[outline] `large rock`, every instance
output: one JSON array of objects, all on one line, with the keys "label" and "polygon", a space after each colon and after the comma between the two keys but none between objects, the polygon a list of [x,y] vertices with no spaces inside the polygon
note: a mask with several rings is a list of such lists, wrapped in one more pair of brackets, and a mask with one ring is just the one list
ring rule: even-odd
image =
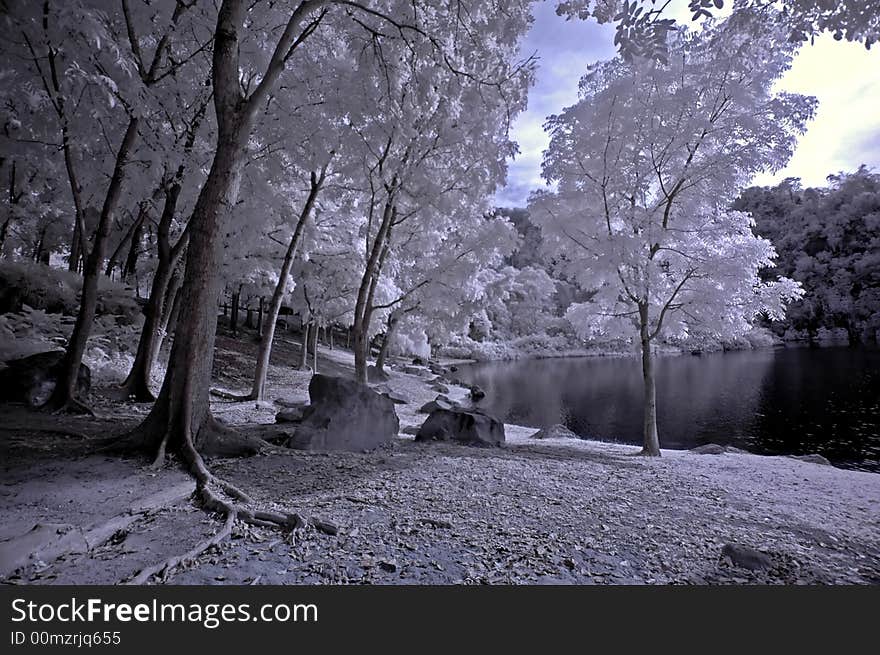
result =
[{"label": "large rock", "polygon": [[285,444],[291,448],[314,451],[345,451],[360,452],[372,450],[389,444],[399,431],[399,422],[392,400],[368,387],[351,379],[315,374],[310,381],[309,392],[311,403],[303,412],[303,419]]},{"label": "large rock", "polygon": [[576,439],[580,438],[577,434],[568,429],[565,425],[560,424],[556,424],[551,426],[543,428],[530,436],[530,438],[535,439],[563,438]]},{"label": "large rock", "polygon": [[754,571],[771,568],[772,564],[772,560],[767,554],[745,545],[733,543],[728,543],[723,546],[721,555],[723,559],[727,560],[734,566]]},{"label": "large rock", "polygon": [[396,392],[387,385],[377,385],[372,388],[378,393],[387,397],[396,404],[409,404],[409,398],[400,393]]},{"label": "large rock", "polygon": [[[6,368],[0,371],[0,400],[8,402],[23,402],[34,408],[43,405],[50,397],[56,385],[65,351],[57,350],[40,353],[26,357],[5,362]],[[81,363],[77,379],[76,396],[83,397],[88,394],[91,384],[91,371],[87,365]]]},{"label": "large rock", "polygon": [[415,441],[454,441],[470,445],[489,446],[501,446],[505,441],[504,424],[495,418],[481,411],[456,407],[451,409],[440,408],[433,411],[422,425],[415,437]]},{"label": "large rock", "polygon": [[485,391],[477,385],[473,385],[470,389],[470,398],[475,402],[482,400],[486,395]]},{"label": "large rock", "polygon": [[420,413],[430,414],[439,409],[452,409],[456,407],[456,403],[446,396],[441,394],[439,395],[433,400],[426,403],[416,411]]}]

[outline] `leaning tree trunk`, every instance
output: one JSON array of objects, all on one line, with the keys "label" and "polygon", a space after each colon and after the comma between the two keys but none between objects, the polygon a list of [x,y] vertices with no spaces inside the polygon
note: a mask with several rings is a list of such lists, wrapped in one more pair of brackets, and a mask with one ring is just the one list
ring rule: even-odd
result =
[{"label": "leaning tree trunk", "polygon": [[661,456],[660,452],[657,421],[656,385],[652,344],[649,331],[647,306],[642,305],[640,309],[640,338],[644,387],[643,406],[644,419],[643,424],[643,447],[642,454],[650,456]]},{"label": "leaning tree trunk", "polygon": [[283,299],[287,280],[308,219],[325,178],[327,166],[324,166],[319,178],[312,172],[310,191],[299,217],[283,260],[278,280],[269,305],[262,334],[250,399],[262,400],[265,392],[265,386],[275,330]]},{"label": "leaning tree trunk", "polygon": [[45,407],[52,410],[62,410],[89,411],[74,397],[80,367],[94,319],[97,301],[98,284],[112,220],[120,200],[125,172],[125,168],[136,140],[139,118],[131,117],[117,156],[114,169],[101,212],[91,252],[88,257],[84,271],[80,307],[71,337],[68,343],[54,390]]},{"label": "leaning tree trunk", "polygon": [[209,404],[209,393],[217,319],[217,301],[219,294],[218,264],[227,209],[234,206],[237,198],[244,154],[242,134],[237,130],[231,131],[220,126],[217,149],[211,169],[198,197],[188,226],[189,238],[183,283],[179,293],[180,313],[186,317],[186,327],[176,330],[168,367],[161,391],[150,413],[144,421],[127,439],[133,446],[158,452],[157,459],[162,459],[167,449],[189,451],[190,447],[201,453],[228,456],[257,452],[256,442],[221,427],[211,416]]},{"label": "leaning tree trunk", "polygon": [[171,185],[167,190],[158,232],[158,260],[148,300],[144,310],[144,323],[139,340],[135,358],[131,371],[122,385],[122,389],[126,396],[141,402],[150,402],[156,399],[150,388],[150,380],[158,349],[157,345],[160,323],[163,317],[170,309],[165,303],[170,280],[188,239],[188,234],[184,233],[172,248],[170,244],[169,233],[181,190],[181,185],[177,183]]}]

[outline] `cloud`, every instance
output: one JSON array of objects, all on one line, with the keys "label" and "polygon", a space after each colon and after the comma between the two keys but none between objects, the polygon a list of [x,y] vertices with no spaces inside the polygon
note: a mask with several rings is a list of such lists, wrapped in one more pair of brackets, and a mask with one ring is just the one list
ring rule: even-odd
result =
[{"label": "cloud", "polygon": [[[800,177],[807,186],[824,185],[827,174],[856,169],[861,163],[880,170],[880,77],[875,72],[880,66],[878,50],[868,51],[861,44],[835,41],[827,34],[816,38],[814,45],[805,45],[796,57],[793,66],[777,84],[777,90],[816,96],[820,103],[816,116],[801,139],[789,164],[777,174],[763,174],[755,177],[754,184],[773,184],[787,177]],[[555,15],[555,1],[535,4],[535,22],[521,44],[522,55],[536,54],[539,58],[535,84],[529,95],[529,107],[513,123],[513,136],[520,146],[520,152],[509,164],[508,183],[496,193],[496,205],[523,206],[531,190],[543,186],[540,174],[542,153],[550,140],[543,130],[545,118],[576,102],[578,81],[591,63],[612,58],[616,52],[613,43],[614,28],[610,25],[601,26],[592,21],[568,21]],[[666,10],[670,16],[680,21],[690,21],[685,0],[677,0]]]}]

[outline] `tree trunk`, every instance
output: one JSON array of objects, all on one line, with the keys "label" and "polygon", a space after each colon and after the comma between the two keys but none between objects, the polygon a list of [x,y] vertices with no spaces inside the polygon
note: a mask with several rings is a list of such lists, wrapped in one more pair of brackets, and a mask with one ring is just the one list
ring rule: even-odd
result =
[{"label": "tree trunk", "polygon": [[133,366],[122,386],[125,395],[141,402],[148,402],[156,400],[150,388],[151,373],[158,351],[156,343],[163,314],[170,312],[170,306],[166,305],[168,286],[187,241],[188,236],[185,232],[172,248],[170,242],[170,230],[181,190],[181,184],[175,183],[167,189],[158,231],[158,259],[148,300],[144,310],[144,321]]},{"label": "tree trunk", "polygon": [[319,343],[318,338],[320,326],[315,322],[312,329],[312,343],[313,365],[312,370],[313,374],[318,372],[318,347]]},{"label": "tree trunk", "polygon": [[232,305],[230,317],[230,326],[233,337],[238,337],[239,310],[240,300],[240,294],[241,288],[240,286],[232,293],[231,302]]},{"label": "tree trunk", "polygon": [[153,353],[154,361],[157,359],[165,339],[176,330],[180,308],[180,295],[179,291],[183,281],[182,273],[176,273],[169,284],[164,304],[164,310],[160,327],[159,328]]},{"label": "tree trunk", "polygon": [[[126,440],[137,447],[154,448],[159,462],[169,447],[180,452],[203,491],[211,478],[199,454],[238,455],[258,452],[260,442],[221,428],[210,414],[209,395],[217,322],[220,250],[229,212],[236,204],[247,145],[257,113],[276,85],[291,51],[312,33],[314,27],[302,29],[302,23],[312,10],[321,7],[321,3],[303,2],[293,11],[263,76],[249,97],[242,96],[239,48],[245,36],[241,33],[249,6],[244,0],[223,0],[218,11],[212,51],[212,86],[217,125],[217,141],[211,168],[201,189],[188,226],[190,234],[183,285],[180,291],[180,313],[186,317],[186,329],[176,330],[167,372],[158,398],[147,418]],[[227,510],[230,520],[234,520],[235,512]]]},{"label": "tree trunk", "polygon": [[72,409],[81,411],[86,408],[75,399],[75,390],[81,362],[92,327],[96,307],[99,279],[111,223],[121,197],[126,165],[136,140],[139,118],[131,117],[117,156],[112,177],[106,194],[94,240],[84,271],[80,307],[71,337],[68,343],[59,375],[52,395],[46,405],[47,409]]},{"label": "tree trunk", "polygon": [[661,456],[657,424],[656,397],[656,385],[653,354],[652,349],[652,341],[649,334],[648,311],[646,304],[639,307],[640,317],[640,337],[642,360],[642,367],[644,386],[643,413],[644,417],[643,424],[643,449],[640,454],[651,456]]},{"label": "tree trunk", "polygon": [[[368,258],[359,288],[356,304],[353,328],[354,338],[355,372],[355,379],[362,383],[367,384],[367,368],[369,357],[369,341],[368,336],[372,307],[371,298],[373,294],[381,266],[380,261],[388,252],[387,246],[390,232],[396,212],[394,206],[394,195],[391,191],[387,200],[383,212],[382,220],[379,227]],[[396,187],[396,179],[392,184],[392,188]]]},{"label": "tree trunk", "polygon": [[329,330],[329,348],[331,351],[334,350],[334,333],[335,329],[332,325]]},{"label": "tree trunk", "polygon": [[[287,280],[306,225],[316,199],[325,179],[327,166],[325,166],[318,178],[313,171],[311,175],[310,191],[299,217],[283,260],[278,281],[272,295],[267,313],[265,328],[262,334],[250,399],[260,400],[264,397],[266,380],[276,325],[283,299]],[[301,363],[301,368],[305,367],[305,358]]]},{"label": "tree trunk", "polygon": [[257,321],[256,330],[259,336],[262,337],[263,331],[264,297],[260,296],[258,300]]},{"label": "tree trunk", "polygon": [[299,370],[305,370],[308,365],[308,353],[310,334],[310,322],[304,322],[302,324],[301,349],[301,355],[299,365]]},{"label": "tree trunk", "polygon": [[135,275],[137,268],[137,264],[140,252],[140,244],[143,232],[142,228],[143,222],[141,219],[137,224],[132,234],[130,244],[129,251],[122,272],[122,278],[125,282],[129,282]]},{"label": "tree trunk", "polygon": [[[136,231],[141,234],[142,227],[147,215],[147,201],[143,201],[139,204],[138,215],[121,239],[116,248],[108,259],[105,270],[105,274],[108,278],[112,277],[113,272],[118,264],[122,252],[134,236]],[[136,237],[139,241],[140,236]]]},{"label": "tree trunk", "polygon": [[252,329],[254,328],[253,317],[253,309],[249,306],[247,306],[246,309],[245,327]]},{"label": "tree trunk", "polygon": [[[163,457],[167,448],[187,450],[187,445],[203,454],[230,456],[256,452],[258,448],[255,440],[244,437],[224,428],[213,419],[209,405],[209,391],[217,320],[216,309],[219,293],[218,262],[228,209],[234,207],[238,193],[244,153],[243,137],[239,130],[229,131],[229,125],[220,124],[217,149],[211,169],[198,197],[188,227],[189,239],[183,283],[179,292],[179,312],[186,317],[185,327],[176,330],[168,367],[160,394],[150,413],[141,425],[127,438],[135,447],[153,450]],[[237,318],[237,291],[233,306],[233,319]]]},{"label": "tree trunk", "polygon": [[381,373],[384,372],[384,367],[393,332],[399,320],[393,311],[389,315],[385,331],[375,365],[377,370]]}]

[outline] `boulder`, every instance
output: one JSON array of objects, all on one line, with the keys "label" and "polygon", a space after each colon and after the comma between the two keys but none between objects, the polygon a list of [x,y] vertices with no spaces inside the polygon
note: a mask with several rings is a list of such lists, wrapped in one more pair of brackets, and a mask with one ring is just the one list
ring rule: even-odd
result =
[{"label": "boulder", "polygon": [[690,449],[690,452],[696,454],[703,454],[716,455],[726,453],[726,448],[718,444],[709,443]]},{"label": "boulder", "polygon": [[417,366],[406,365],[402,369],[404,373],[415,375],[421,375],[424,371],[428,371],[425,368]]},{"label": "boulder", "polygon": [[450,392],[450,388],[446,385],[441,383],[436,383],[431,386],[432,390],[436,391],[443,394],[447,394]]},{"label": "boulder", "polygon": [[453,441],[469,445],[486,446],[501,446],[505,441],[504,424],[495,418],[481,411],[456,407],[451,409],[439,408],[432,411],[417,433],[415,438],[416,442],[431,441]]},{"label": "boulder", "polygon": [[726,559],[734,566],[754,571],[766,569],[772,567],[772,561],[768,555],[750,547],[733,543],[728,543],[723,546],[721,556]]},{"label": "boulder", "polygon": [[303,418],[305,406],[299,407],[288,407],[283,409],[276,414],[275,421],[277,423],[299,423]]},{"label": "boulder", "polygon": [[577,434],[568,429],[565,425],[559,424],[555,424],[548,427],[543,428],[530,436],[530,438],[534,439],[565,438],[576,439],[580,438]]},{"label": "boulder", "polygon": [[816,453],[801,455],[796,455],[790,456],[794,459],[810,463],[822,465],[827,466],[832,466],[832,463],[825,457],[821,455]]},{"label": "boulder", "polygon": [[[35,354],[27,357],[6,361],[6,368],[0,371],[0,400],[8,402],[22,402],[32,407],[42,406],[48,400],[54,390],[61,367],[65,351],[57,350]],[[91,384],[91,370],[86,364],[80,364],[76,387],[76,396],[83,397],[88,394]]]},{"label": "boulder", "polygon": [[396,404],[409,404],[409,399],[401,394],[396,392],[386,385],[376,385],[373,390],[382,395],[387,397]]},{"label": "boulder", "polygon": [[367,376],[369,382],[386,382],[390,380],[390,375],[386,371],[378,369],[375,365],[370,365],[367,369]]},{"label": "boulder", "polygon": [[455,403],[446,397],[439,394],[435,400],[430,401],[417,410],[420,413],[430,414],[439,409],[452,409],[456,407]]},{"label": "boulder", "polygon": [[478,385],[473,385],[470,389],[470,397],[473,401],[477,402],[485,398],[486,394]]},{"label": "boulder", "polygon": [[410,425],[412,426],[407,426],[402,429],[400,433],[411,435],[416,435],[421,427],[417,425]]},{"label": "boulder", "polygon": [[389,444],[399,431],[399,421],[391,399],[352,379],[315,374],[310,381],[309,392],[311,403],[303,412],[303,419],[285,443],[290,448],[313,451],[343,451],[360,452],[372,450]]},{"label": "boulder", "polygon": [[418,366],[424,366],[425,362],[423,358],[417,356],[412,359],[412,364]]}]

